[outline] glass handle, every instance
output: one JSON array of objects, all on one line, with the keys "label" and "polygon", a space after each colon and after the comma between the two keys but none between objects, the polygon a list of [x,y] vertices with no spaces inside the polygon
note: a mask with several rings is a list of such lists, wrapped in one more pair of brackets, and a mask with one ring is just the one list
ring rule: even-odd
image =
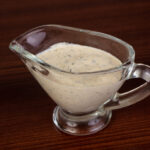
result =
[{"label": "glass handle", "polygon": [[103,106],[104,106],[105,109],[112,110],[118,109],[129,106],[138,102],[142,100],[148,96],[150,95],[150,66],[143,64],[135,64],[135,66],[133,70],[129,79],[136,78],[141,78],[145,80],[147,82],[134,89],[124,93],[117,93],[113,99],[111,100],[106,101]]}]

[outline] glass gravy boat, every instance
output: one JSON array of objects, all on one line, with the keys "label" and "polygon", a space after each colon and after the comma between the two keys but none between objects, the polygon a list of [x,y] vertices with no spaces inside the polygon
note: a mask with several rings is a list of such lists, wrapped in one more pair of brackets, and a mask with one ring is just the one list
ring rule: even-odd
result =
[{"label": "glass gravy boat", "polygon": [[[53,116],[53,121],[57,128],[66,133],[74,135],[87,135],[95,133],[100,130],[106,127],[110,121],[112,114],[112,110],[122,108],[133,104],[141,100],[150,95],[150,67],[146,65],[142,64],[136,64],[134,61],[135,53],[131,45],[117,38],[110,35],[99,32],[92,31],[69,27],[58,25],[44,25],[39,27],[32,29],[21,35],[14,40],[10,44],[10,49],[17,54],[24,63],[28,69],[41,86],[46,92],[54,101],[58,106],[54,109]],[[63,70],[45,62],[37,57],[36,55],[43,51],[47,49],[52,45],[60,42],[65,42],[72,43],[89,46],[101,49],[113,55],[119,59],[122,63],[119,67],[93,72],[71,72]],[[145,79],[146,83],[132,90],[125,93],[119,93],[117,92],[126,80],[130,79],[132,78],[140,78]],[[115,78],[119,75],[119,78]]]}]

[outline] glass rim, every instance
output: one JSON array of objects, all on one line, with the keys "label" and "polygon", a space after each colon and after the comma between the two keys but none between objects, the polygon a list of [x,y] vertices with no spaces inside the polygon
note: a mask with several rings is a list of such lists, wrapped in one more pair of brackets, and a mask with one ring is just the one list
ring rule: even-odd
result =
[{"label": "glass rim", "polygon": [[[33,28],[22,34],[17,37],[11,42],[10,41],[9,47],[11,50],[17,53],[23,57],[28,59],[36,63],[37,63],[42,66],[47,68],[48,69],[53,69],[60,72],[71,74],[85,74],[106,73],[115,72],[120,70],[124,68],[130,64],[134,62],[135,54],[135,52],[132,46],[126,42],[118,38],[108,34],[100,32],[85,29],[81,29],[79,28],[66,26],[62,25],[52,24],[47,24],[49,25],[44,25]],[[40,59],[35,55],[31,53],[27,50],[26,50],[18,43],[16,39],[20,37],[21,36],[25,35],[27,33],[31,32],[36,29],[38,29],[42,27],[48,27],[46,26],[53,27],[54,27],[66,29],[70,30],[75,31],[86,33],[90,35],[93,35],[106,38],[117,42],[121,44],[126,47],[129,53],[129,55],[127,61],[126,61],[119,66],[112,68],[103,70],[87,72],[74,72],[66,71],[62,69],[60,69],[52,65],[51,65]]]}]

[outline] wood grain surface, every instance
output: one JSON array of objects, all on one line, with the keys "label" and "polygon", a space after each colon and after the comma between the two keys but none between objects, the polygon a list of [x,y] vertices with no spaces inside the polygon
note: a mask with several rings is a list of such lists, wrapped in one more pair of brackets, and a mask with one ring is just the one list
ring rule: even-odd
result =
[{"label": "wood grain surface", "polygon": [[[11,52],[8,47],[10,41],[17,36],[29,29],[44,24],[59,24],[93,30],[104,32],[120,38],[131,44],[135,48],[136,54],[136,61],[150,65],[150,0],[38,0],[34,1],[28,0],[4,0],[0,2],[0,150],[82,150],[150,150],[150,97],[146,98],[145,100],[127,108],[115,111],[113,113],[112,121],[108,127],[102,131],[90,136],[78,137],[65,134],[58,131],[54,126],[52,122],[52,112],[55,105],[37,83],[30,74],[18,57]],[[135,80],[127,83],[122,90],[123,91],[130,89],[142,83],[142,81]]]}]

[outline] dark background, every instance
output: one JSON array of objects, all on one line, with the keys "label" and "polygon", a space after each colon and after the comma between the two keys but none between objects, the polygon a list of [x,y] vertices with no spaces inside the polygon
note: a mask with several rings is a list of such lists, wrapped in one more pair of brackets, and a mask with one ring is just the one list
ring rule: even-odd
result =
[{"label": "dark background", "polygon": [[[150,150],[150,97],[146,98],[145,100],[134,105],[120,110],[114,111],[112,120],[109,126],[104,130],[94,135],[82,137],[78,137],[67,135],[56,130],[52,122],[52,111],[55,105],[37,83],[26,69],[21,61],[8,48],[9,42],[14,38],[29,29],[44,24],[58,24],[76,27],[98,31],[110,34],[122,39],[131,44],[135,48],[136,54],[136,61],[150,65],[150,0],[38,0],[34,1],[28,0],[7,0],[3,1],[0,1],[0,150],[24,150],[28,149],[45,150],[63,149],[68,150],[70,149],[75,150],[77,149],[82,150],[96,150]],[[126,84],[122,90],[123,91],[130,89],[140,84],[141,81],[136,80]]]}]

